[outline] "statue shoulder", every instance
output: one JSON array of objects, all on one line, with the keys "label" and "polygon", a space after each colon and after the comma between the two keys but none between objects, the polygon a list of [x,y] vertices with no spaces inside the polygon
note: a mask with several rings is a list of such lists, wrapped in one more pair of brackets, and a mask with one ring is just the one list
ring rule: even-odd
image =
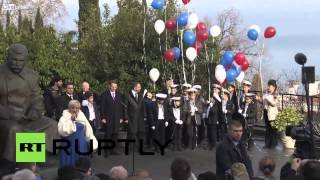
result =
[{"label": "statue shoulder", "polygon": [[37,77],[39,77],[39,73],[36,71],[28,67],[24,67],[24,70],[26,74],[27,75],[35,77],[39,78]]}]

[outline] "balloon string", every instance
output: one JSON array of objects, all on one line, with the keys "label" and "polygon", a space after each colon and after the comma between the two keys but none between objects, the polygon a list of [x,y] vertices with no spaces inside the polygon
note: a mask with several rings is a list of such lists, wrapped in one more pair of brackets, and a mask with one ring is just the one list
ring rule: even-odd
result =
[{"label": "balloon string", "polygon": [[162,69],[164,70],[164,74],[163,78],[165,78],[165,73],[164,60],[162,53],[161,41],[160,34],[158,38],[159,42],[159,47],[161,59]]},{"label": "balloon string", "polygon": [[144,61],[144,65],[145,73],[148,74],[147,65],[146,58],[147,60],[146,53],[146,22],[147,10],[146,3],[143,3],[144,11],[145,12],[144,19],[144,24],[143,28],[144,26],[143,35],[143,55],[141,61],[141,62]]},{"label": "balloon string", "polygon": [[[167,28],[165,28],[165,47],[167,51],[168,49],[168,43],[167,32]],[[167,11],[168,1],[166,1],[166,4],[164,12],[165,14],[165,23],[167,20]],[[167,65],[168,64],[164,63],[164,76],[166,80],[167,70]]]},{"label": "balloon string", "polygon": [[210,98],[211,91],[210,84],[211,80],[210,75],[210,69],[209,68],[210,62],[208,53],[206,43],[204,43],[204,45],[206,56],[206,62],[208,63],[206,63],[208,67],[208,86],[209,100]]},{"label": "balloon string", "polygon": [[193,70],[192,71],[192,83],[194,86],[195,76],[196,66],[194,60],[192,63]]},{"label": "balloon string", "polygon": [[187,83],[185,69],[184,54],[183,43],[183,39],[182,41],[183,37],[183,30],[181,30],[180,33],[180,44],[182,56],[181,55],[182,59],[182,66],[183,72],[184,82]]}]

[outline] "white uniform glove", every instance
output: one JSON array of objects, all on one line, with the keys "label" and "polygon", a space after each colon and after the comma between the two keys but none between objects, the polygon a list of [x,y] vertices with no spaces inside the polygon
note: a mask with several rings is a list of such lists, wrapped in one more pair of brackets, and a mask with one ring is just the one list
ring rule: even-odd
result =
[{"label": "white uniform glove", "polygon": [[83,100],[82,102],[82,106],[88,106],[89,104],[88,100]]},{"label": "white uniform glove", "polygon": [[175,124],[180,124],[179,120],[177,120],[176,119]]},{"label": "white uniform glove", "polygon": [[196,106],[194,109],[197,113],[198,109]]},{"label": "white uniform glove", "polygon": [[181,121],[180,119],[180,125],[184,124],[183,123],[182,119]]},{"label": "white uniform glove", "polygon": [[166,121],[165,123],[165,127],[167,127],[169,123]]},{"label": "white uniform glove", "polygon": [[240,114],[242,114],[242,109],[239,109],[238,112]]},{"label": "white uniform glove", "polygon": [[213,103],[211,101],[209,105],[211,107],[213,107]]},{"label": "white uniform glove", "polygon": [[152,126],[151,129],[154,130],[155,130],[155,126]]},{"label": "white uniform glove", "polygon": [[247,116],[246,114],[242,114],[242,115],[245,119]]}]

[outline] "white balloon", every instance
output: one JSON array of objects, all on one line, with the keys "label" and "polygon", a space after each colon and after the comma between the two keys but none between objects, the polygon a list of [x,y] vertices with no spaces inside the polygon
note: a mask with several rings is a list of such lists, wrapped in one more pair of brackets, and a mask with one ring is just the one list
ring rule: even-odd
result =
[{"label": "white balloon", "polygon": [[221,28],[217,25],[215,25],[211,27],[210,30],[210,34],[212,37],[216,37],[220,35],[221,33]]},{"label": "white balloon", "polygon": [[216,66],[215,70],[217,71],[217,70],[222,68],[223,69],[225,70],[224,66],[220,64]]},{"label": "white balloon", "polygon": [[156,21],[154,25],[154,27],[156,31],[159,35],[165,30],[165,25],[164,21],[163,21],[159,19],[159,20]]},{"label": "white balloon", "polygon": [[219,68],[215,70],[215,76],[218,82],[219,81],[221,83],[223,83],[225,81],[226,77],[226,73],[225,68]]},{"label": "white balloon", "polygon": [[155,83],[159,78],[160,74],[159,70],[156,68],[152,68],[149,73],[149,76],[151,80]]},{"label": "white balloon", "polygon": [[192,62],[194,61],[197,56],[197,52],[195,48],[193,47],[189,47],[186,51],[186,55],[188,59]]},{"label": "white balloon", "polygon": [[154,0],[146,0],[147,6],[150,7],[153,1]]},{"label": "white balloon", "polygon": [[241,72],[236,79],[240,84],[243,80],[245,76],[244,72],[242,70]]},{"label": "white balloon", "polygon": [[254,24],[255,25],[251,25],[249,28],[249,30],[252,29],[256,30],[258,33],[259,36],[261,32],[261,30],[259,26]]},{"label": "white balloon", "polygon": [[189,15],[188,20],[187,28],[189,29],[193,29],[196,28],[199,21],[199,19],[197,15],[198,14],[193,13]]}]

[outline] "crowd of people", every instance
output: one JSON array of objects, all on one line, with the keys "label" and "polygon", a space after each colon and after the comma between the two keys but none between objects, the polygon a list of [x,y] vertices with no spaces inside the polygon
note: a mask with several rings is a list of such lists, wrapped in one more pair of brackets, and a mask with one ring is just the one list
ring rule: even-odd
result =
[{"label": "crowd of people", "polygon": [[[62,77],[56,76],[52,79],[49,87],[45,90],[44,97],[44,102],[46,110],[46,116],[56,119],[60,123],[59,127],[64,127],[65,119],[65,113],[73,111],[68,106],[72,100],[76,100],[80,103],[78,107],[87,119],[91,127],[94,135],[99,130],[104,132],[104,138],[109,139],[113,139],[116,143],[121,129],[123,125],[127,126],[127,139],[134,139],[145,140],[148,148],[152,148],[155,139],[159,143],[164,144],[171,140],[170,148],[174,150],[180,151],[187,148],[194,149],[201,146],[206,138],[208,143],[206,149],[211,150],[215,147],[218,141],[222,141],[226,133],[227,126],[232,119],[236,119],[240,121],[245,129],[245,135],[243,139],[246,143],[247,148],[251,150],[254,144],[253,139],[253,127],[257,120],[257,108],[256,104],[260,99],[254,94],[250,92],[251,84],[249,81],[243,81],[241,92],[237,94],[235,84],[229,84],[227,89],[222,88],[217,84],[213,84],[213,92],[210,98],[206,100],[202,95],[202,89],[200,85],[181,84],[181,85],[175,84],[172,79],[168,81],[168,91],[164,93],[156,93],[146,90],[142,91],[141,83],[137,82],[132,86],[132,90],[128,94],[123,94],[118,91],[118,86],[116,81],[110,81],[106,91],[100,95],[98,95],[90,90],[90,86],[88,82],[82,82],[82,91],[78,93],[74,92],[74,85],[71,83],[66,83],[63,89]],[[273,106],[266,105],[266,109],[269,119],[268,121],[274,120],[273,112],[268,112]],[[275,91],[276,86],[275,81],[270,81],[270,89]],[[116,147],[112,152],[105,152],[106,157],[110,154],[119,154]],[[59,128],[60,134],[66,136],[68,133]],[[270,125],[271,132],[266,137],[269,139],[273,129]],[[266,147],[274,147],[267,143]],[[275,101],[271,96],[268,100]],[[276,140],[272,140],[274,145]],[[67,130],[69,133],[72,128]]]}]

